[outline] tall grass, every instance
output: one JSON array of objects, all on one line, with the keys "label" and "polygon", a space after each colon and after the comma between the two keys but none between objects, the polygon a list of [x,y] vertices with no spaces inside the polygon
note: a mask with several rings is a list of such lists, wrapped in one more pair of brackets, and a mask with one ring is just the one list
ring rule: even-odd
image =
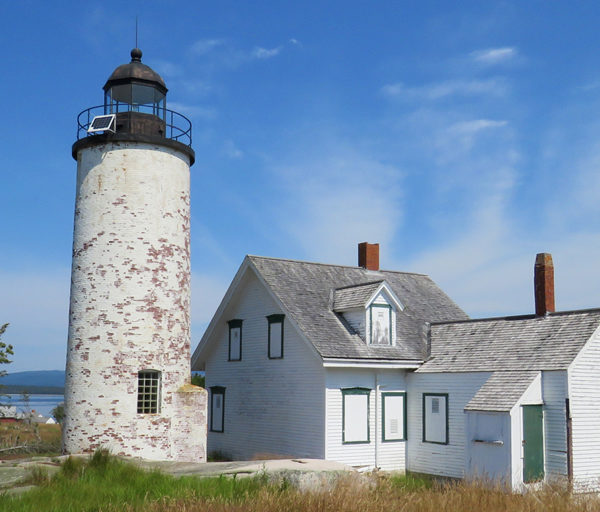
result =
[{"label": "tall grass", "polygon": [[24,511],[38,512],[45,511],[77,512],[82,511],[145,510],[148,504],[162,503],[166,500],[181,500],[188,502],[219,499],[223,504],[247,499],[258,492],[264,484],[264,479],[260,478],[235,479],[224,477],[201,479],[193,477],[185,477],[177,478],[157,472],[148,472],[110,456],[106,452],[98,451],[89,461],[73,458],[67,459],[58,474],[45,481],[34,474],[35,479],[41,486],[20,496],[0,495],[0,508],[1,512]]},{"label": "tall grass", "polygon": [[302,492],[288,485],[270,483],[266,476],[240,478],[220,477],[216,478],[174,477],[154,472],[146,472],[110,456],[105,452],[98,452],[88,461],[69,457],[55,477],[46,478],[38,474],[35,480],[41,487],[19,497],[0,496],[0,510],[4,512],[21,511],[81,511],[208,512],[284,512],[288,511],[307,512],[480,512],[561,512],[565,511],[588,512],[600,510],[600,498],[593,496],[573,496],[566,488],[550,487],[523,495],[512,494],[501,488],[490,488],[489,484],[457,482],[440,482],[412,475],[398,476],[375,475],[370,477],[352,474],[341,478],[333,488],[322,487],[320,491]]}]

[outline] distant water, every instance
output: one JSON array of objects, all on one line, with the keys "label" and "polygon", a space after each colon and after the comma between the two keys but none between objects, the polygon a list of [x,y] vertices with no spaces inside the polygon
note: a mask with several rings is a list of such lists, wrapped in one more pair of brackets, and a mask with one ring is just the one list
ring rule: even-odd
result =
[{"label": "distant water", "polygon": [[12,406],[16,406],[18,411],[24,412],[27,408],[30,410],[35,410],[38,414],[49,417],[53,416],[50,411],[60,403],[64,401],[64,395],[56,395],[34,394],[30,395],[28,406],[23,400],[23,395],[17,394],[12,394],[0,398],[0,403]]}]

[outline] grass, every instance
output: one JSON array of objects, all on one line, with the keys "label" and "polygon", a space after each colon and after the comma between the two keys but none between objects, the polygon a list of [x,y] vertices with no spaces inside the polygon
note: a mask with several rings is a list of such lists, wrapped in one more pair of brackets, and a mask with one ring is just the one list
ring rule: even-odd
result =
[{"label": "grass", "polygon": [[33,470],[25,482],[41,486],[20,496],[0,495],[0,508],[3,512],[20,511],[59,511],[63,512],[80,511],[98,511],[145,510],[149,504],[157,504],[175,500],[182,500],[186,502],[219,500],[223,503],[232,503],[247,499],[258,492],[264,485],[264,478],[250,478],[236,479],[224,477],[201,479],[193,477],[185,477],[177,478],[157,472],[148,472],[110,456],[105,451],[97,451],[89,461],[70,457],[63,464],[60,472],[50,478],[38,470]]},{"label": "grass", "polygon": [[0,423],[0,459],[7,459],[21,456],[25,453],[30,453],[54,455],[60,454],[61,450],[61,428],[59,424],[29,424],[25,422],[18,422],[14,423]]},{"label": "grass", "polygon": [[302,492],[288,485],[270,483],[265,475],[237,479],[228,477],[208,478],[184,477],[178,478],[153,472],[146,472],[110,456],[105,452],[98,452],[88,461],[71,458],[64,463],[60,472],[50,478],[41,472],[31,475],[31,481],[41,486],[19,497],[0,496],[0,510],[8,512],[19,511],[69,511],[219,512],[328,512],[461,512],[465,511],[506,512],[588,512],[600,510],[600,498],[594,495],[572,495],[563,487],[549,487],[522,495],[512,494],[501,488],[490,488],[489,484],[448,481],[443,482],[413,474],[403,475],[374,474],[369,477],[353,474],[341,478],[334,487],[313,492]]}]

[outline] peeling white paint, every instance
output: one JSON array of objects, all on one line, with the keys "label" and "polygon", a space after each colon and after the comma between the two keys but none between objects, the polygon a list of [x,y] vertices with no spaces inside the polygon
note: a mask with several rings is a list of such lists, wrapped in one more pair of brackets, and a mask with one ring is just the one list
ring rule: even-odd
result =
[{"label": "peeling white paint", "polygon": [[[153,144],[108,142],[83,149],[78,153],[78,164],[65,399],[66,413],[62,446],[67,453],[91,451],[100,446],[109,448],[114,453],[160,460],[206,461],[206,391],[190,386],[190,178],[188,157],[182,152]],[[163,374],[159,414],[137,414],[137,373],[145,369],[159,370]]]}]

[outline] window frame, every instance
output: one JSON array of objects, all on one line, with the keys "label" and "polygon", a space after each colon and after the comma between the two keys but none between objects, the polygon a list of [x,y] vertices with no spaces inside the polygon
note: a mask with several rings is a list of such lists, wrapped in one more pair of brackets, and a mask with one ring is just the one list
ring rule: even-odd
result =
[{"label": "window frame", "polygon": [[[402,442],[407,440],[407,394],[405,390],[401,392],[382,392],[381,395],[382,424],[382,442]],[[385,398],[388,396],[402,396],[403,398],[402,416],[403,430],[403,434],[402,438],[386,439],[385,404]]]},{"label": "window frame", "polygon": [[[226,388],[222,386],[212,386],[209,388],[211,392],[210,397],[210,432],[224,433],[225,402],[225,394]],[[221,430],[218,430],[213,427],[214,423],[214,419],[213,408],[215,395],[220,395],[222,399],[221,414]]]},{"label": "window frame", "polygon": [[[267,351],[268,359],[284,359],[284,324],[285,314],[273,314],[267,316],[268,324],[268,342]],[[281,324],[281,338],[280,342],[281,346],[281,356],[271,357],[271,325],[278,323]]]},{"label": "window frame", "polygon": [[[228,345],[228,361],[242,361],[242,338],[243,340],[242,331],[242,326],[243,320],[239,319],[233,319],[228,321],[229,330]],[[231,334],[233,329],[239,328],[239,359],[233,359],[231,356]]]},{"label": "window frame", "polygon": [[[449,393],[422,393],[422,442],[443,445],[449,445]],[[426,439],[426,418],[427,414],[426,407],[426,397],[443,397],[445,400],[445,442],[435,441],[431,441]]]},{"label": "window frame", "polygon": [[[137,406],[136,408],[137,414],[160,414],[161,410],[162,386],[162,375],[161,371],[152,369],[145,369],[138,371],[137,376],[138,385],[137,394]],[[153,382],[156,381],[156,392],[153,391]],[[140,382],[143,377],[144,381],[144,385],[140,387]],[[149,406],[143,405],[149,401]],[[146,383],[149,379],[150,385]],[[148,394],[151,398],[147,398]]]},{"label": "window frame", "polygon": [[[392,320],[393,309],[390,304],[373,303],[368,306],[369,312],[369,345],[378,346],[394,346],[395,338],[392,330],[393,326],[393,318]],[[373,308],[379,308],[388,309],[389,329],[389,344],[377,344],[373,343]]]},{"label": "window frame", "polygon": [[[349,444],[370,444],[370,395],[372,390],[370,388],[358,387],[351,388],[341,388],[342,398],[342,444],[346,445]],[[346,441],[346,429],[345,424],[346,420],[345,416],[346,408],[345,397],[348,395],[366,395],[367,399],[367,436],[366,440],[350,441]]]}]

